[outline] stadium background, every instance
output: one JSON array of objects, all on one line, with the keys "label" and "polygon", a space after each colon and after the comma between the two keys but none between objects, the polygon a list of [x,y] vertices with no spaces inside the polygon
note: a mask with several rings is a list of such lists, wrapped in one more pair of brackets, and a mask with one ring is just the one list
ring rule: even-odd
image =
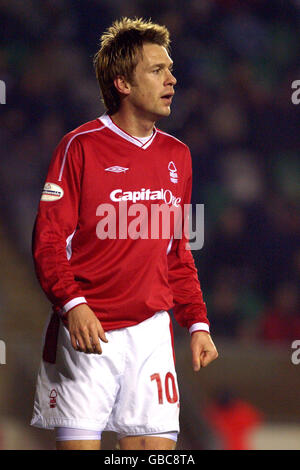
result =
[{"label": "stadium background", "polygon": [[[124,15],[148,17],[170,28],[177,83],[171,118],[160,122],[158,126],[187,143],[192,150],[194,171],[193,203],[205,203],[205,247],[194,254],[212,326],[212,334],[220,353],[219,359],[197,375],[191,371],[188,334],[175,325],[177,366],[182,398],[180,449],[210,449],[231,447],[222,439],[222,432],[234,439],[248,431],[249,442],[242,445],[258,449],[300,449],[300,418],[299,413],[300,367],[291,363],[292,342],[300,338],[299,293],[300,263],[299,172],[300,135],[299,130],[300,107],[291,103],[292,81],[300,79],[299,56],[300,0],[244,1],[226,0],[140,1],[0,0],[1,34],[0,79],[5,81],[7,89],[6,104],[0,106],[1,165],[0,170],[0,227],[1,249],[0,292],[0,339],[6,342],[6,365],[0,365],[0,449],[52,449],[54,445],[52,433],[29,428],[36,375],[40,358],[41,335],[49,306],[34,276],[31,255],[31,234],[39,198],[52,151],[64,133],[104,112],[92,65],[101,32],[115,19]],[[114,447],[113,436],[107,435],[106,447]]]}]

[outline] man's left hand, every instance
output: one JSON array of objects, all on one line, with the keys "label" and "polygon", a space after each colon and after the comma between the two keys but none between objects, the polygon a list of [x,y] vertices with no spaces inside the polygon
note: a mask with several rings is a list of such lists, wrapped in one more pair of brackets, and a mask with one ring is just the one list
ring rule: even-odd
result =
[{"label": "man's left hand", "polygon": [[193,371],[199,371],[201,367],[206,367],[207,365],[218,357],[218,353],[209,333],[202,331],[196,331],[192,333],[190,345],[192,351],[192,355]]}]

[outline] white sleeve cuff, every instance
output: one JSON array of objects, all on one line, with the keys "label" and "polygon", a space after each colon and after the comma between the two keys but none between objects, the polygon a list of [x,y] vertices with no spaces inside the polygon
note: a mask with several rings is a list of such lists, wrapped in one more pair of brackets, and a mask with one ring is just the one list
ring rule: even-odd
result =
[{"label": "white sleeve cuff", "polygon": [[64,305],[61,311],[62,314],[64,314],[71,310],[73,308],[80,304],[87,303],[86,299],[83,297],[78,297],[71,300]]},{"label": "white sleeve cuff", "polygon": [[194,323],[189,329],[189,333],[191,334],[196,331],[205,331],[209,333],[210,332],[208,323],[200,322],[198,323]]}]

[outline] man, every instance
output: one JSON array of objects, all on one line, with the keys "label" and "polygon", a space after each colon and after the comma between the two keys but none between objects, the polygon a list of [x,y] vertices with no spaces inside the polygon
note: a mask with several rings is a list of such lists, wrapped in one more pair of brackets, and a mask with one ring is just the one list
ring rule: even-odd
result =
[{"label": "man", "polygon": [[[53,312],[46,330],[42,362],[38,378],[32,425],[48,429],[56,429],[57,449],[101,449],[101,431],[108,430],[118,432],[121,449],[175,449],[178,431],[179,397],[174,362],[170,318],[168,312],[172,307],[177,321],[191,332],[191,346],[194,371],[204,367],[218,356],[209,333],[209,324],[192,255],[186,246],[186,236],[174,237],[175,221],[168,237],[130,234],[123,222],[131,220],[138,202],[140,212],[146,211],[146,221],[152,222],[152,207],[163,204],[177,211],[190,202],[191,188],[191,161],[188,148],[178,140],[156,129],[155,120],[169,115],[176,80],[172,73],[172,61],[168,53],[169,34],[166,28],[143,20],[124,18],[115,22],[102,37],[101,47],[93,60],[107,112],[99,118],[83,125],[66,135],[55,150],[42,195],[34,232],[33,251],[37,275],[42,287],[53,305]],[[111,212],[115,227],[105,218]],[[110,228],[103,237],[106,221]]]}]

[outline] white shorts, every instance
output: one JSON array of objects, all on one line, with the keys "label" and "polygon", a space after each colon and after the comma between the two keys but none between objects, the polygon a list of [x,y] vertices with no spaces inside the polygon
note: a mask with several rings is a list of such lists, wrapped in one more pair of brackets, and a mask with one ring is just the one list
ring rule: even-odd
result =
[{"label": "white shorts", "polygon": [[135,326],[106,332],[108,343],[101,342],[102,355],[88,354],[73,350],[68,329],[60,322],[57,347],[56,364],[51,364],[42,360],[37,380],[33,417],[30,425],[46,429],[53,429],[57,427],[64,427],[102,431],[113,431],[121,435],[135,435],[161,433],[179,430],[179,395],[175,368],[171,321],[168,312],[158,312],[154,316]]}]

